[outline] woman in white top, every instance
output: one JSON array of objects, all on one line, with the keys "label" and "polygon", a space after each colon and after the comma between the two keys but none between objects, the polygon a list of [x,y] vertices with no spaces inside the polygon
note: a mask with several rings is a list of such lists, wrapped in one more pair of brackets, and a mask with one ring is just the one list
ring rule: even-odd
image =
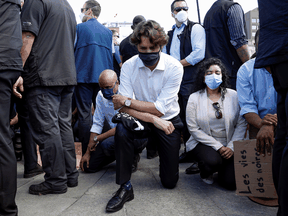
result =
[{"label": "woman in white top", "polygon": [[243,140],[246,128],[246,121],[239,115],[240,109],[237,94],[234,90],[227,88],[228,84],[228,76],[224,65],[219,59],[211,58],[202,62],[197,75],[197,79],[195,85],[195,93],[191,94],[189,98],[186,110],[186,118],[188,129],[191,135],[186,144],[186,150],[191,152],[192,156],[198,163],[201,179],[208,184],[213,184],[213,173],[218,172],[218,183],[227,189],[236,190],[234,163],[234,154],[233,141]]}]

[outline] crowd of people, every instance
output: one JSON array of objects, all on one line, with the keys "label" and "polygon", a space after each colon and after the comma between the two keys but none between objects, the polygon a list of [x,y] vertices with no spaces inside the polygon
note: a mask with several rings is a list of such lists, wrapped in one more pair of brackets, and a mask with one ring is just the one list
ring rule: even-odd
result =
[{"label": "crowd of people", "polygon": [[[248,130],[250,139],[257,139],[256,150],[263,156],[273,154],[273,180],[279,199],[278,215],[288,215],[287,158],[287,95],[288,85],[286,69],[288,48],[286,11],[278,9],[288,7],[287,1],[259,0],[260,27],[255,36],[256,53],[250,58],[246,38],[244,13],[240,5],[232,0],[216,0],[205,16],[204,26],[188,19],[188,3],[184,0],[174,0],[171,5],[171,14],[176,23],[167,34],[158,22],[137,15],[133,20],[132,33],[119,44],[119,33],[108,29],[98,21],[102,6],[95,0],[87,0],[81,9],[82,23],[77,25],[74,13],[67,0],[1,0],[0,5],[0,201],[0,215],[17,215],[16,195],[17,167],[10,126],[19,120],[24,157],[24,178],[29,178],[44,172],[44,182],[29,187],[29,194],[40,195],[65,193],[68,187],[77,187],[79,174],[77,168],[72,123],[72,112],[77,114],[77,138],[82,144],[81,170],[88,173],[99,171],[108,164],[116,160],[116,182],[120,187],[107,204],[106,212],[118,212],[125,203],[134,199],[131,175],[136,172],[141,153],[146,147],[148,160],[159,156],[159,174],[163,187],[170,189],[176,188],[179,177],[179,162],[192,162],[191,166],[185,170],[187,174],[200,172],[200,177],[206,184],[214,184],[213,174],[218,172],[218,184],[229,190],[236,190],[233,142],[245,139]],[[42,168],[37,162],[36,144],[40,149]],[[181,141],[185,147],[184,153],[179,156]]]}]

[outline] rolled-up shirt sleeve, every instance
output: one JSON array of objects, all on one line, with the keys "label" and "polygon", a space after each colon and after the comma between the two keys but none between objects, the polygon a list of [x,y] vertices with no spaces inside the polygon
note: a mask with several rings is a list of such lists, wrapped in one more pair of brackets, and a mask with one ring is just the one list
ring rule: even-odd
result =
[{"label": "rolled-up shirt sleeve", "polygon": [[249,72],[249,67],[247,67],[247,64],[243,64],[238,71],[237,76],[237,80],[236,85],[239,103],[241,108],[240,115],[241,116],[243,116],[248,113],[254,113],[258,114],[258,109],[256,100],[254,99],[253,92],[253,88],[251,78],[253,73]]},{"label": "rolled-up shirt sleeve", "polygon": [[158,97],[157,98],[156,102],[154,102],[156,109],[164,115],[165,115],[168,110],[170,110],[173,103],[178,97],[178,93],[180,88],[180,86],[182,79],[183,73],[183,69],[182,65],[178,64],[169,70],[173,71],[174,75],[169,77],[169,78],[162,89]]},{"label": "rolled-up shirt sleeve", "polygon": [[204,28],[200,25],[199,24],[195,24],[192,28],[191,32],[191,36],[192,52],[185,58],[187,62],[193,65],[197,64],[199,62],[204,59],[205,55],[206,40],[206,36]]},{"label": "rolled-up shirt sleeve", "polygon": [[242,8],[239,4],[233,4],[229,9],[227,13],[227,19],[228,17],[227,23],[230,35],[230,41],[236,50],[237,49],[244,45],[248,43],[246,36],[244,25],[245,20],[244,19],[244,14]]}]

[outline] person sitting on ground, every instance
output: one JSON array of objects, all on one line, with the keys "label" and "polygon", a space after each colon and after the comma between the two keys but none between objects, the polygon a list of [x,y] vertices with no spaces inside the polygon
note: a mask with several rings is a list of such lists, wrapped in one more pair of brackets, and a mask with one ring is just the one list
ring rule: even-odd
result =
[{"label": "person sitting on ground", "polygon": [[233,141],[243,140],[246,128],[246,121],[239,115],[240,109],[238,102],[237,91],[227,88],[229,83],[227,72],[221,60],[215,58],[211,58],[201,63],[197,76],[197,80],[194,93],[190,95],[186,111],[187,126],[191,135],[186,146],[188,151],[190,151],[197,162],[200,170],[200,176],[205,183],[209,184],[213,184],[213,173],[218,172],[218,184],[232,191],[236,189],[234,165],[234,154]]},{"label": "person sitting on ground", "polygon": [[[265,149],[267,149],[268,156],[269,154],[270,156],[275,137],[274,130],[277,125],[277,93],[275,89],[273,84],[273,80],[271,70],[263,68],[258,69],[254,68],[255,60],[255,57],[242,65],[238,71],[237,76],[237,91],[239,102],[241,108],[240,115],[244,117],[249,124],[249,139],[257,139],[257,151],[265,155]],[[257,58],[258,45],[259,37],[259,28],[255,34],[255,38],[256,58]]]},{"label": "person sitting on ground", "polygon": [[[89,173],[93,173],[98,171],[105,166],[115,161],[115,154],[114,139],[116,124],[112,122],[112,117],[118,113],[118,111],[114,110],[114,106],[112,100],[112,95],[117,94],[118,90],[119,82],[117,78],[117,74],[113,71],[107,69],[102,72],[99,77],[99,84],[101,91],[98,92],[96,99],[96,109],[94,113],[93,119],[93,123],[92,127],[90,131],[90,138],[88,146],[86,152],[83,156],[80,162],[80,166],[82,170]],[[139,153],[141,153],[144,147],[141,148],[141,146],[145,146],[145,142],[147,142],[147,139],[140,139],[135,141],[141,143],[140,148],[135,150],[134,158],[132,166],[132,172],[135,172],[137,169],[137,165],[140,159]],[[109,130],[103,133],[104,125],[104,121],[107,121],[109,126]]]}]

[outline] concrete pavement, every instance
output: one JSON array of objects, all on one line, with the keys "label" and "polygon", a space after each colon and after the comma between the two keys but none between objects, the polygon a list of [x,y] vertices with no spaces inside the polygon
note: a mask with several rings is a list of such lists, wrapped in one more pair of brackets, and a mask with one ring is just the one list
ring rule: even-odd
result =
[{"label": "concrete pavement", "polygon": [[[277,208],[263,206],[250,201],[247,197],[237,196],[234,191],[228,191],[220,187],[217,183],[217,174],[214,174],[215,183],[212,185],[208,185],[203,182],[198,174],[192,175],[185,174],[185,170],[190,164],[188,163],[180,164],[180,177],[176,188],[170,190],[162,187],[159,176],[159,157],[151,160],[146,159],[146,151],[143,151],[137,172],[133,174],[131,180],[134,190],[135,199],[126,203],[121,211],[112,214],[116,216],[189,216],[216,216],[221,215],[236,216],[272,216],[277,214]],[[106,205],[112,194],[118,190],[119,186],[115,184],[115,162],[106,167],[102,170],[93,174],[87,174],[80,171],[78,187],[68,189],[67,193],[58,195],[46,195],[38,196],[29,194],[28,189],[31,184],[40,183],[44,180],[44,174],[28,179],[23,178],[24,167],[22,161],[18,163],[18,189],[16,197],[16,202],[19,209],[19,216],[32,216],[36,215],[47,216],[97,216],[108,215],[105,211]]]}]

